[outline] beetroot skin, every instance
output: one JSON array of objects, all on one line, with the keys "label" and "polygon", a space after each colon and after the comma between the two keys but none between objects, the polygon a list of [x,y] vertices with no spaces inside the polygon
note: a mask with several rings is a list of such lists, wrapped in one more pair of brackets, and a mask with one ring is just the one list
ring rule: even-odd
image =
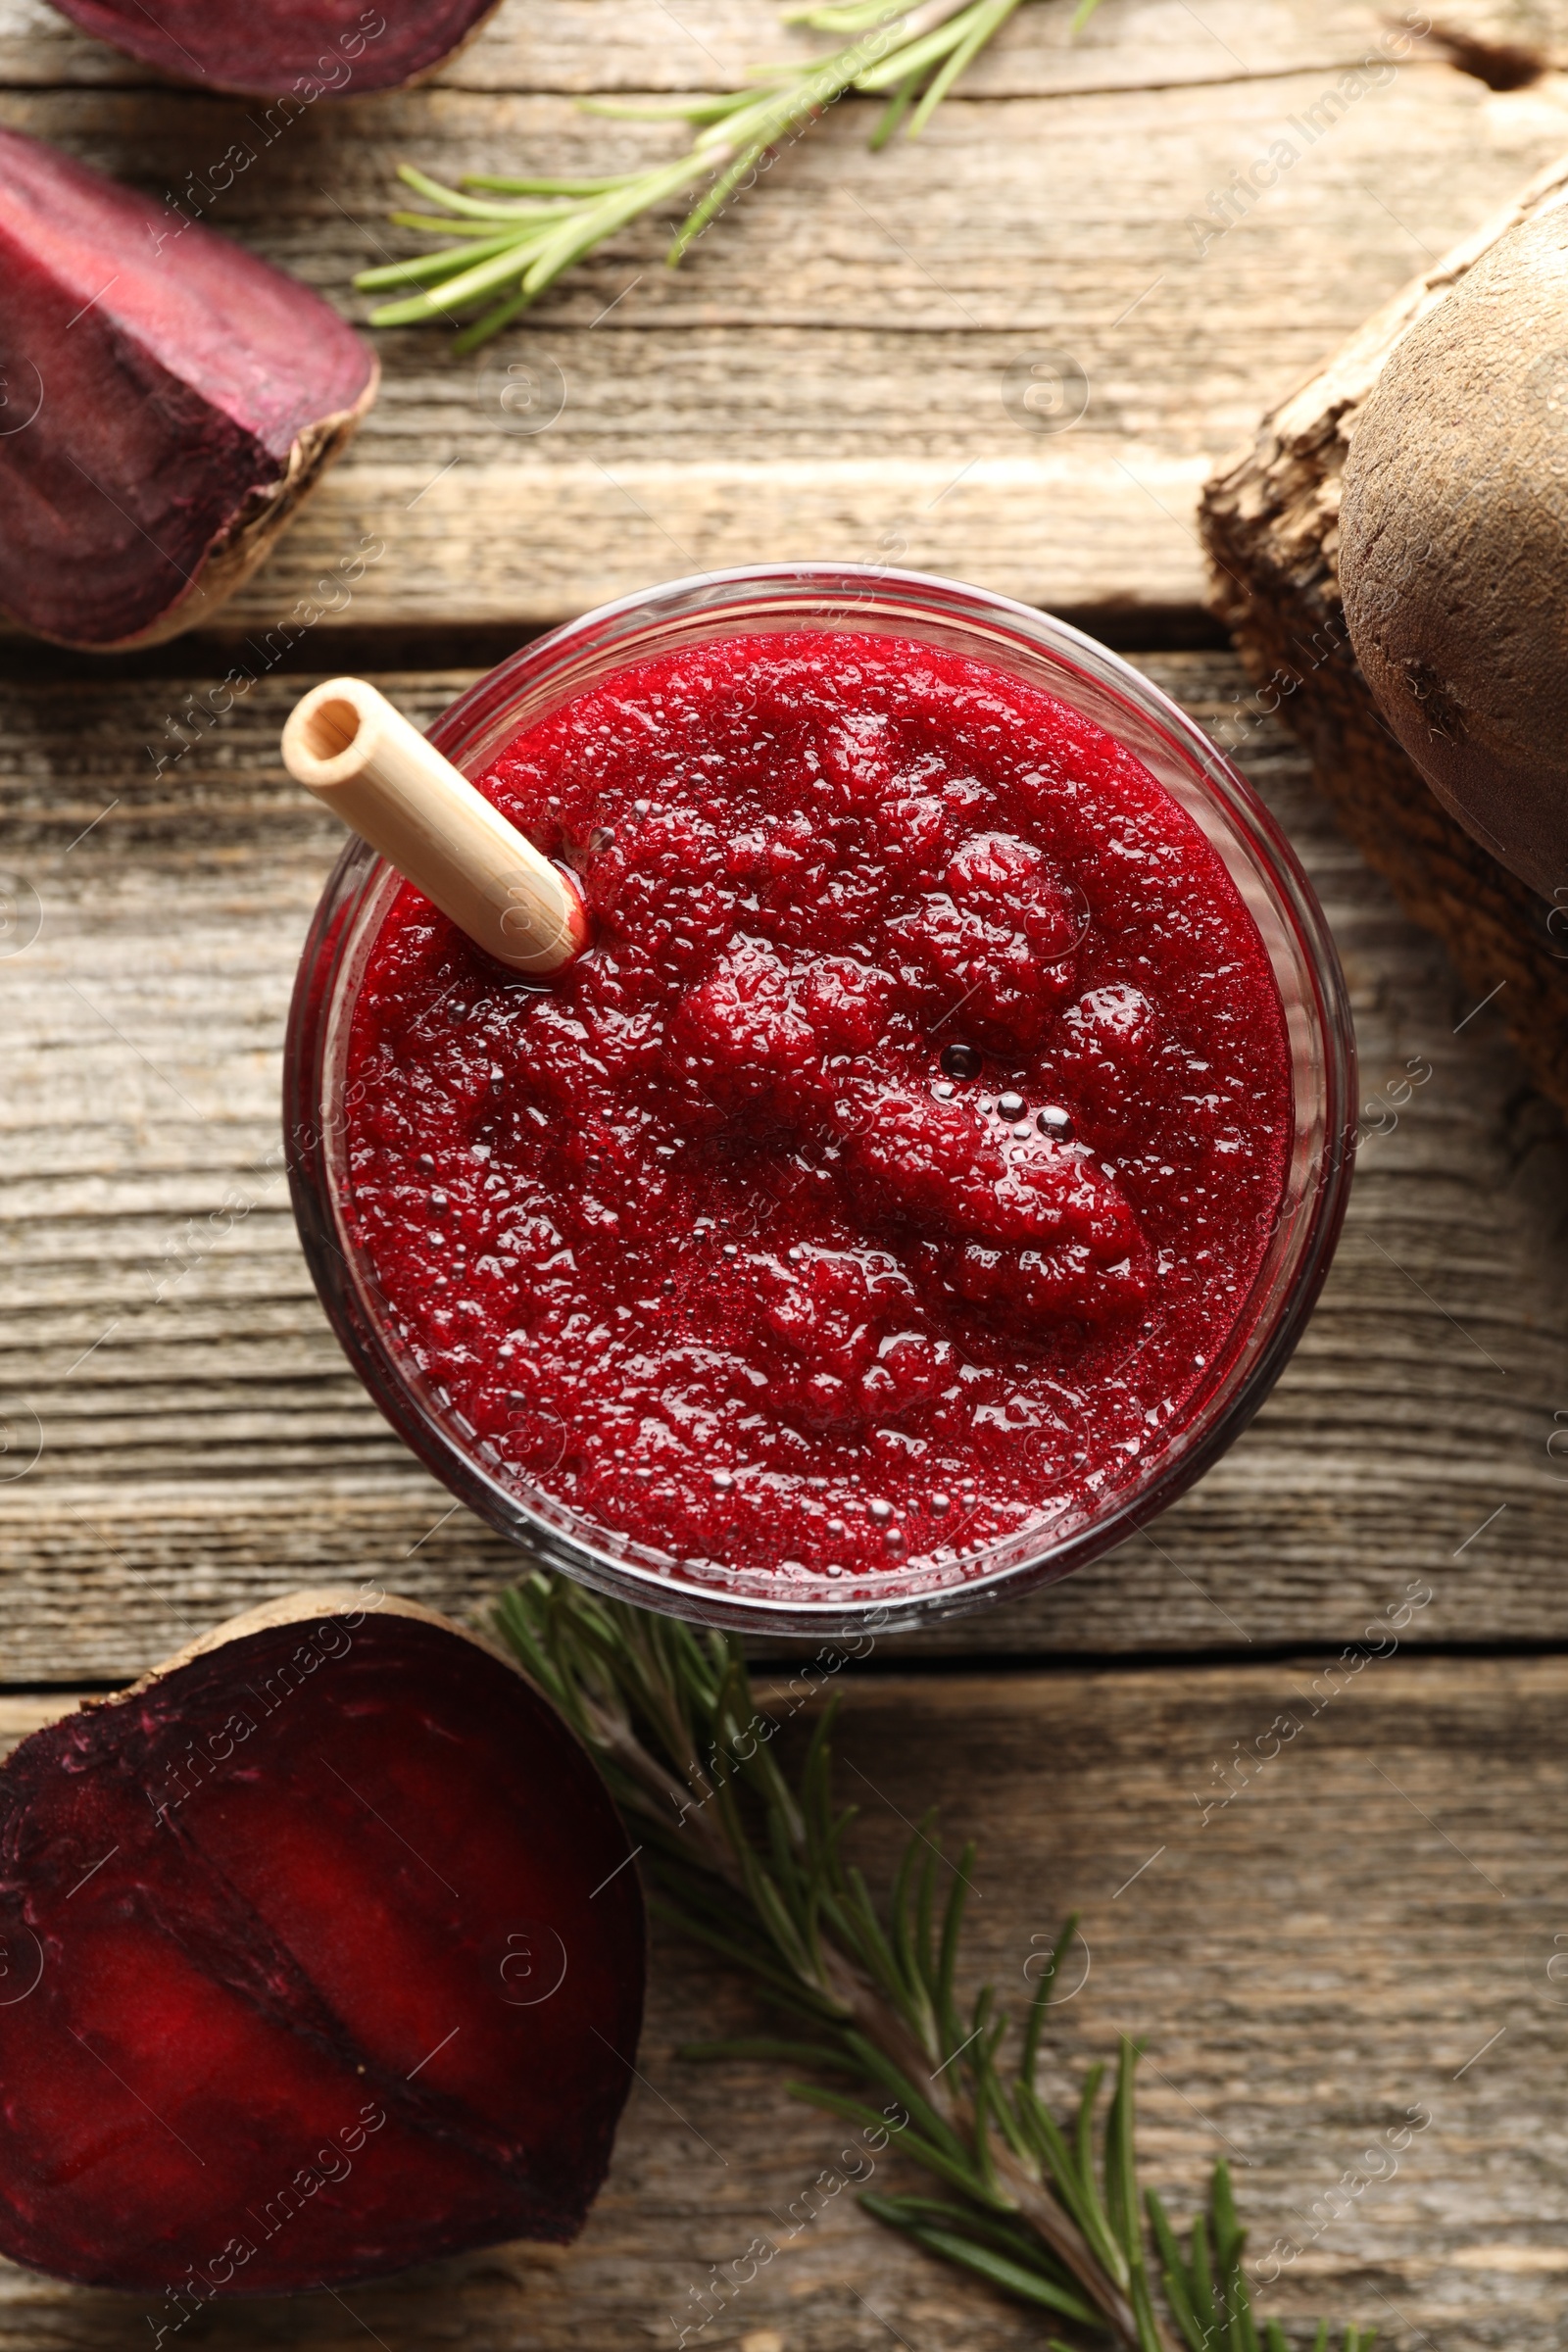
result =
[{"label": "beetroot skin", "polygon": [[28,629],[65,644],[102,650],[155,642],[202,620],[249,574],[325,466],[345,447],[376,392],[374,355],[319,297],[218,235],[16,131],[0,132],[0,611]]},{"label": "beetroot skin", "polygon": [[579,2230],[606,2171],[639,2033],[645,1971],[643,1906],[622,1825],[591,1762],[553,1711],[517,1673],[428,1611],[330,1592],[300,1595],[242,1617],[125,1694],[86,1706],[22,1743],[0,1777],[0,2252],[55,2276],[156,2295],[158,2318],[187,2317],[194,2302],[352,2281],[511,2236],[567,2241]]},{"label": "beetroot skin", "polygon": [[407,85],[425,76],[466,41],[496,7],[498,0],[381,0],[373,8],[361,0],[162,0],[155,16],[135,0],[56,0],[57,7],[85,31],[176,80],[250,95],[356,93]]}]

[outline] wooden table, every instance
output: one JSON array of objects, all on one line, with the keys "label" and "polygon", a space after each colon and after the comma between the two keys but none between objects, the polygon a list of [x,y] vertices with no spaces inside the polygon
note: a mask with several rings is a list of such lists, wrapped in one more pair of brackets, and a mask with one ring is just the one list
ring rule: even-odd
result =
[{"label": "wooden table", "polygon": [[[670,277],[650,230],[599,258],[477,364],[416,332],[382,337],[387,385],[353,454],[218,630],[140,659],[90,662],[0,641],[5,858],[23,894],[5,988],[1,1730],[14,1736],[259,1596],[346,1572],[471,1610],[516,1562],[405,1455],[350,1377],[310,1292],[277,1165],[278,1049],[295,956],[336,842],[277,768],[277,724],[306,677],[356,663],[425,714],[525,632],[658,577],[759,558],[816,554],[943,569],[1063,610],[1113,636],[1230,747],[1292,832],[1328,906],[1352,984],[1369,1101],[1417,1063],[1433,1073],[1364,1148],[1341,1256],[1302,1348],[1251,1433],[1152,1533],[1055,1592],[878,1652],[855,1678],[843,1730],[874,1864],[928,1803],[984,1840],[974,1957],[1016,1996],[1032,1938],[1081,1905],[1093,1968],[1049,2052],[1054,2082],[1127,2027],[1151,2037],[1144,2099],[1152,2175],[1184,2200],[1216,2153],[1231,2153],[1258,2243],[1301,2241],[1278,2307],[1355,2317],[1413,2346],[1557,2346],[1568,2324],[1568,1611],[1562,1544],[1568,1461],[1568,1142],[1477,1007],[1330,826],[1299,760],[1205,620],[1191,507],[1206,465],[1361,316],[1568,140],[1568,79],[1499,94],[1429,55],[1348,102],[1268,197],[1200,254],[1194,217],[1389,33],[1359,0],[1110,0],[1075,45],[1065,0],[1034,0],[915,147],[866,155],[864,109],[841,108]],[[836,2134],[765,2075],[690,2068],[672,2054],[694,2012],[744,2016],[734,1985],[674,1945],[662,1947],[639,2085],[603,2202],[570,2253],[508,2248],[350,2295],[228,2310],[189,2330],[211,2346],[673,2346],[688,2294],[832,2158]],[[785,41],[758,0],[513,0],[431,89],[316,110],[266,153],[213,218],[336,297],[381,240],[392,168],[573,170],[662,151],[673,133],[583,118],[578,93],[718,86]],[[1035,2319],[893,2242],[841,2198],[703,2339],[754,2352],[1039,2345]],[[226,149],[246,108],[151,85],[32,0],[0,0],[0,116],[158,189]],[[117,2347],[144,2340],[136,2299],[65,2289],[0,2271],[0,2346]],[[387,553],[220,724],[193,721],[193,697],[366,536]],[[1004,372],[1044,350],[1072,354],[1092,387],[1082,422],[1054,436],[1012,421]],[[1568,54],[1564,0],[1497,0],[1463,23]],[[1383,2187],[1337,2199],[1340,2178],[1411,2106],[1433,2118]],[[1205,1826],[1219,1773],[1293,1709],[1302,1734]],[[514,364],[564,395],[546,429],[518,434],[497,395]],[[1332,1665],[1413,1588],[1426,1594],[1388,1659]]]}]

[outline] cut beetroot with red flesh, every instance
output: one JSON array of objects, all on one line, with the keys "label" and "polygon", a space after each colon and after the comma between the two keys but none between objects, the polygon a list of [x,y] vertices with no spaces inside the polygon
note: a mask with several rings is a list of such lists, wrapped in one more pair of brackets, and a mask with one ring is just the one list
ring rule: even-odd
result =
[{"label": "cut beetroot with red flesh", "polygon": [[519,1675],[443,1622],[393,1604],[368,1615],[330,1594],[338,1612],[251,1631],[29,1738],[0,1772],[0,2252],[72,2280],[206,2298],[338,2284],[513,2236],[567,2240],[579,2230],[606,2171],[639,2033],[645,1975],[643,1904],[624,1831],[598,1774],[572,1736]]},{"label": "cut beetroot with red flesh", "polygon": [[0,128],[0,370],[7,405],[0,413],[0,609],[22,625],[61,642],[95,649],[152,642],[205,618],[248,575],[324,466],[343,449],[374,395],[378,368],[369,347],[317,295],[220,236],[22,134]]},{"label": "cut beetroot with red flesh", "polygon": [[135,0],[56,0],[56,5],[85,31],[175,79],[245,94],[346,94],[403,86],[425,75],[461,47],[497,5],[497,0],[385,0],[372,8],[361,0],[163,0],[155,15]]}]

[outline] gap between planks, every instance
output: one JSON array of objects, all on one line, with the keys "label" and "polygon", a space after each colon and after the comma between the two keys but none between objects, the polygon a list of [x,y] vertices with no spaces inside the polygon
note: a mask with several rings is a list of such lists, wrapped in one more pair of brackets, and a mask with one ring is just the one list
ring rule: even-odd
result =
[{"label": "gap between planks", "polygon": [[[9,689],[1,786],[16,859],[37,860],[51,906],[39,948],[4,965],[15,1071],[1,1113],[13,1141],[4,1196],[15,1329],[0,1332],[0,1388],[48,1422],[51,1449],[39,1472],[0,1488],[0,1536],[13,1562],[0,1631],[0,1671],[9,1682],[111,1681],[261,1594],[359,1569],[446,1608],[471,1608],[524,1561],[461,1509],[402,1450],[356,1385],[315,1304],[278,1181],[215,1248],[183,1253],[189,1233],[248,1169],[274,1176],[276,1055],[292,969],[311,906],[336,848],[329,821],[300,804],[275,766],[276,729],[297,686],[274,679],[239,706],[162,782],[126,760],[177,701],[165,682],[60,682]],[[914,1638],[922,1651],[1185,1654],[1231,1645],[1353,1642],[1418,1575],[1434,1590],[1407,1641],[1554,1642],[1568,1634],[1561,1571],[1562,1484],[1556,1412],[1568,1407],[1568,1259],[1562,1244],[1568,1159],[1561,1120],[1529,1095],[1486,1013],[1460,1001],[1437,949],[1405,923],[1328,819],[1298,750],[1254,710],[1231,657],[1192,654],[1146,659],[1144,666],[1236,752],[1306,858],[1348,959],[1370,1100],[1419,1054],[1435,1074],[1364,1156],[1339,1267],[1286,1380],[1236,1450],[1157,1527],[1055,1590]],[[195,1120],[64,984],[71,979],[213,1119]],[[466,681],[418,671],[383,681],[410,709],[429,716]],[[172,956],[163,912],[174,888],[186,915]],[[162,1303],[148,1298],[148,1265],[172,1276]]]},{"label": "gap between planks", "polygon": [[[1392,1658],[1333,1690],[1286,1666],[914,1682],[857,1687],[840,1719],[838,1795],[861,1804],[853,1844],[873,1887],[885,1885],[912,1822],[936,1805],[949,1844],[978,1838],[966,1934],[965,1989],[987,1976],[1015,2011],[1027,1994],[1029,1965],[1078,1908],[1088,1979],[1050,2018],[1042,2078],[1054,2102],[1128,2030],[1148,2036],[1139,2111],[1148,2177],[1184,2216],[1215,2156],[1229,2154],[1257,2263],[1278,2240],[1301,2250],[1259,2302],[1298,2324],[1315,2312],[1386,2327],[1386,2340],[1431,2352],[1557,2352],[1568,2318],[1568,2146],[1555,2090],[1568,2067],[1568,1988],[1560,1983],[1568,1850],[1568,1663],[1485,1665]],[[677,2054],[692,2032],[756,2033],[761,2019],[733,1975],[676,1937],[659,1937],[635,2092],[607,2185],[583,2237],[568,2251],[507,2246],[349,2292],[347,2314],[324,2295],[208,2311],[200,2334],[211,2352],[256,2352],[283,2337],[306,2352],[345,2352],[368,2330],[396,2352],[430,2352],[455,2340],[569,2352],[584,2344],[675,2346],[668,2316],[836,2159],[840,2128],[789,2099],[779,2068],[692,2065]],[[727,2345],[769,2329],[793,2352],[870,2352],[894,2334],[922,2352],[1039,2352],[1038,2319],[930,2262],[869,2222],[844,2194],[704,2339]],[[114,2352],[145,2333],[142,2300],[59,2285],[0,2265],[0,2349]],[[1393,2176],[1336,2203],[1335,2184],[1416,2107],[1427,2119]],[[1200,1801],[1224,1784],[1236,1793],[1205,1818]]]}]

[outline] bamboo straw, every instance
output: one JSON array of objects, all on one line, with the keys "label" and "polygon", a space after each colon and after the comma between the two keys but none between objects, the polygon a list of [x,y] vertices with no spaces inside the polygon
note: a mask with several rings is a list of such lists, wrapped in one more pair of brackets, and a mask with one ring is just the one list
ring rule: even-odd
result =
[{"label": "bamboo straw", "polygon": [[328,806],[494,958],[514,970],[540,975],[560,970],[580,953],[588,936],[587,910],[571,877],[541,855],[378,690],[363,680],[339,677],[317,686],[299,702],[282,730],[282,758],[288,772]]}]

